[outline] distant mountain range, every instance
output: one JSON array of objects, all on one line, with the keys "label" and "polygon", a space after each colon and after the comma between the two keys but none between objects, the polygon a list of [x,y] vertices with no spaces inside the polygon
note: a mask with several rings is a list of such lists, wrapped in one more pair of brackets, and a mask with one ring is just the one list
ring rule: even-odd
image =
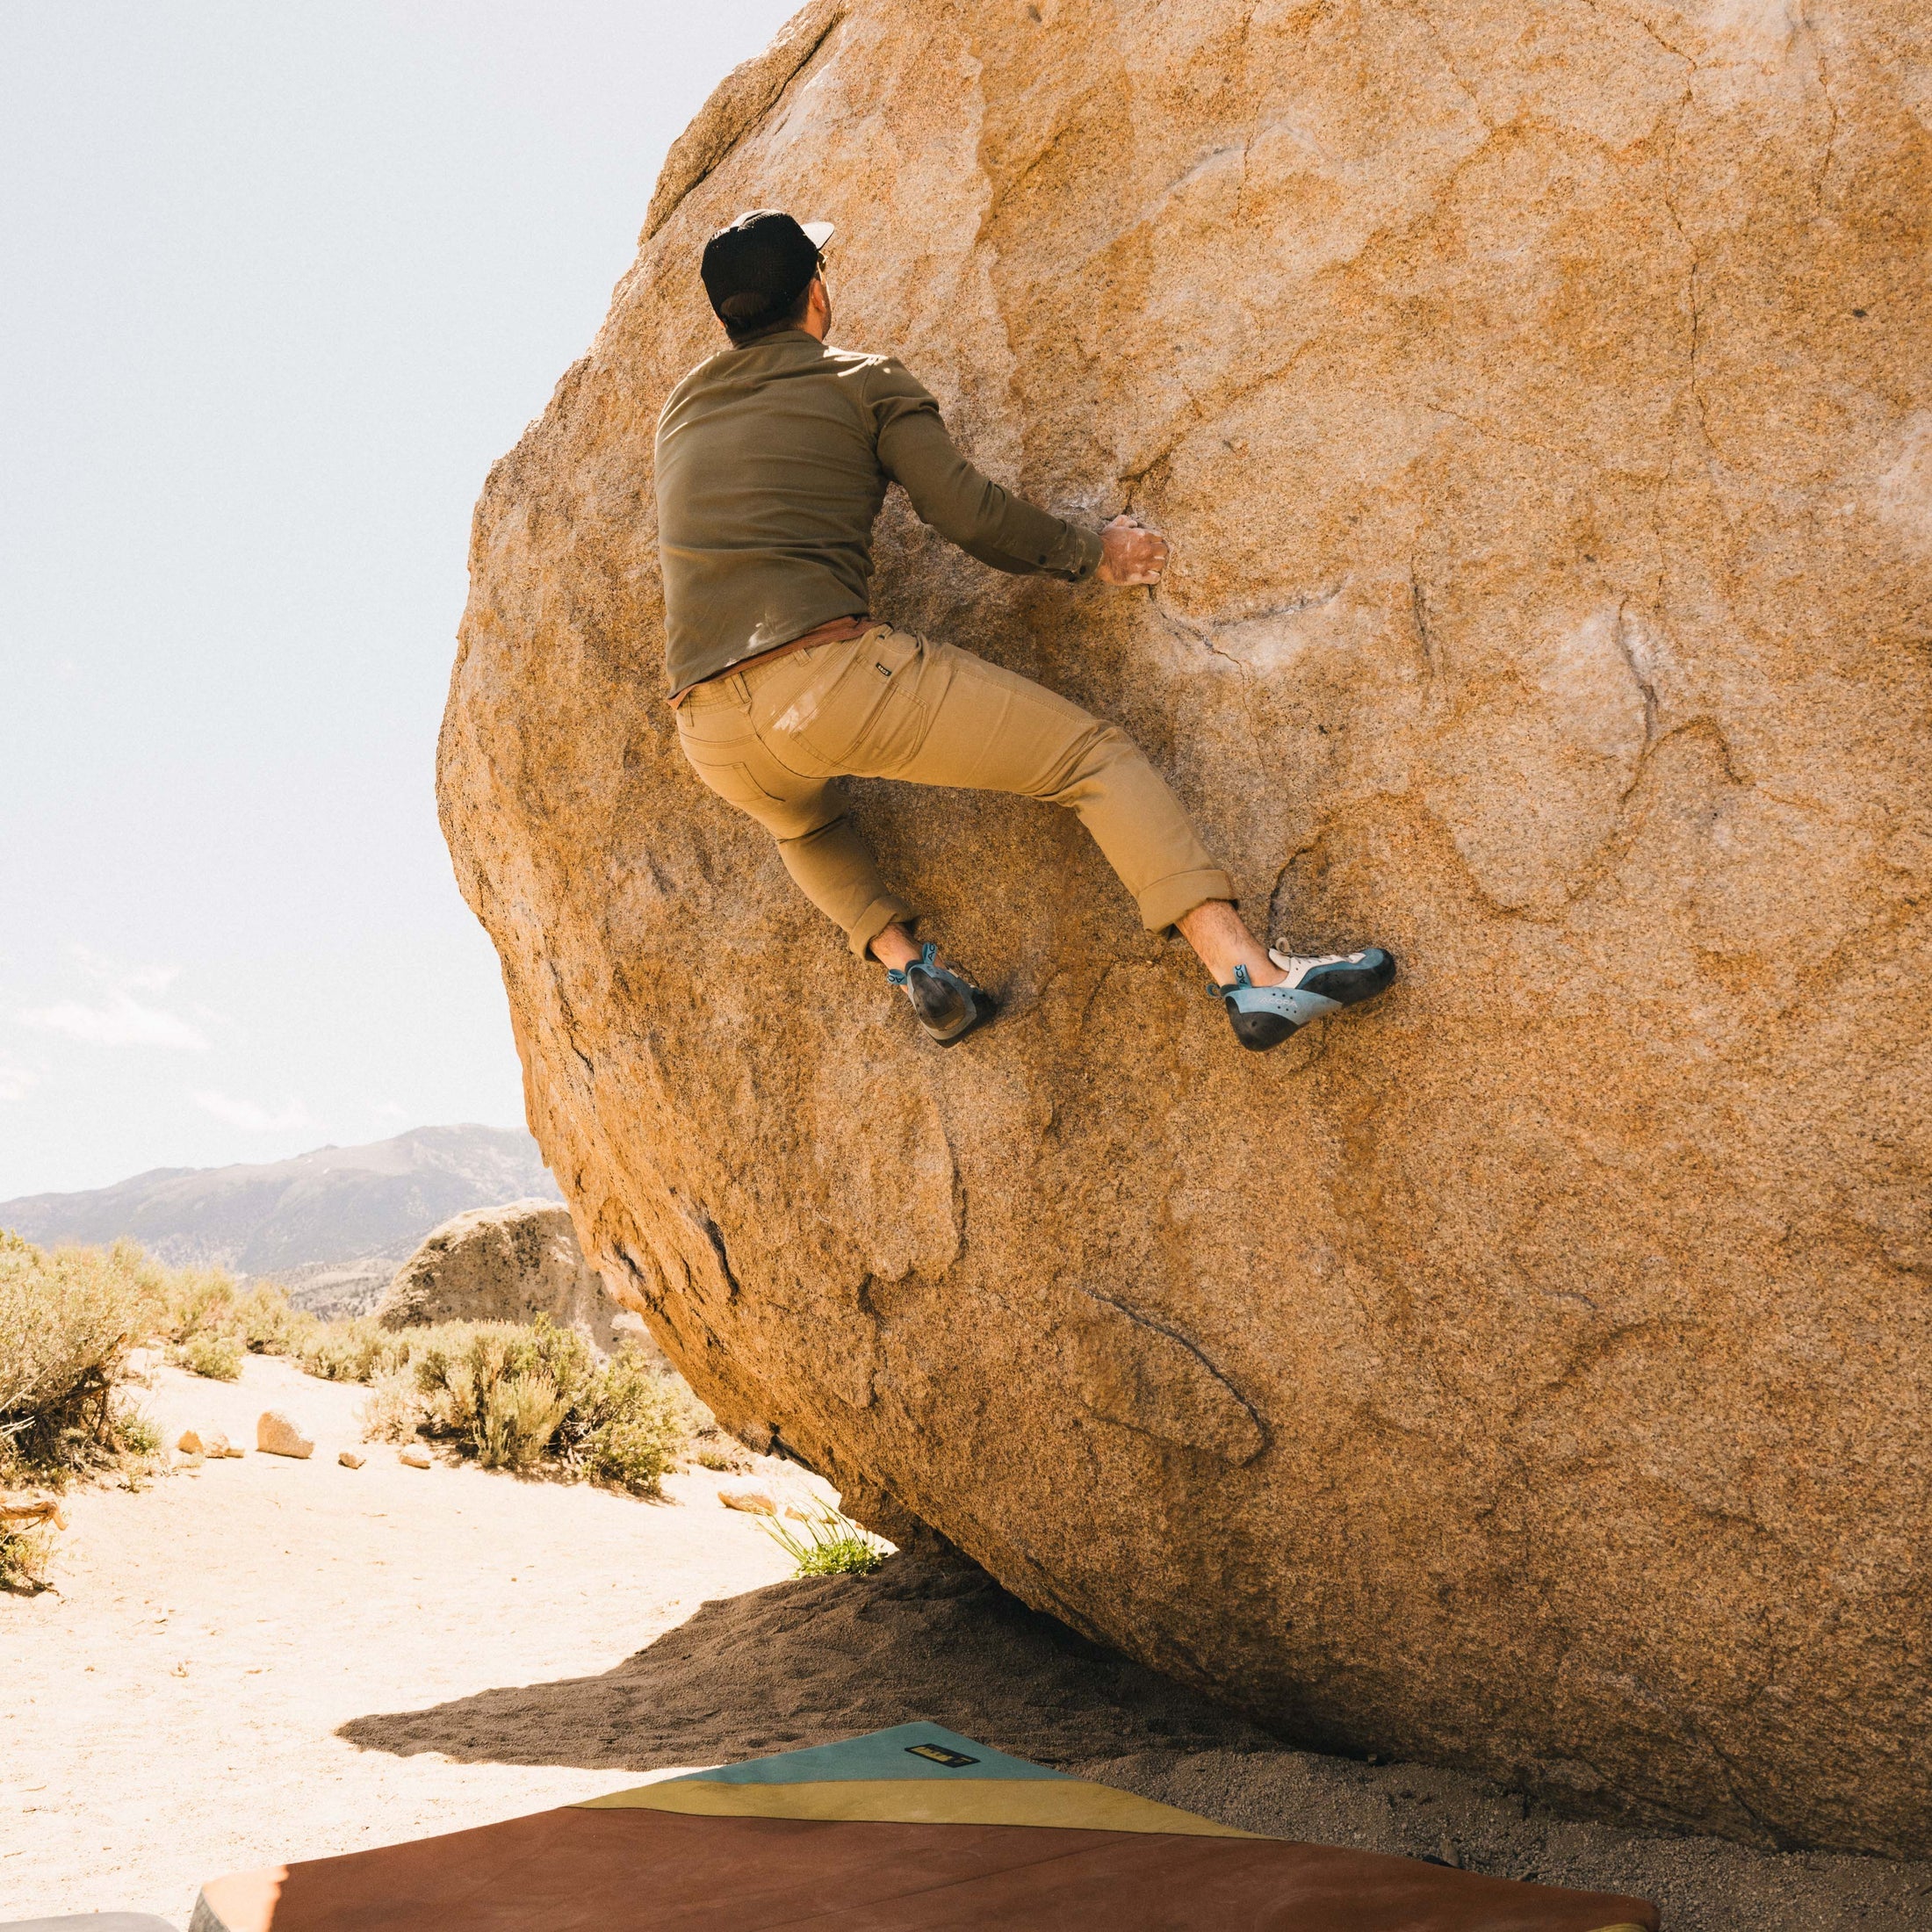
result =
[{"label": "distant mountain range", "polygon": [[223,1265],[242,1275],[270,1278],[290,1290],[292,1301],[326,1315],[362,1311],[425,1235],[457,1213],[524,1198],[561,1198],[533,1140],[524,1134],[472,1125],[422,1128],[380,1143],[356,1148],[325,1147],[283,1162],[203,1169],[156,1169],[104,1189],[0,1200],[0,1224],[43,1246],[63,1242],[105,1243],[126,1236],[170,1265]]}]

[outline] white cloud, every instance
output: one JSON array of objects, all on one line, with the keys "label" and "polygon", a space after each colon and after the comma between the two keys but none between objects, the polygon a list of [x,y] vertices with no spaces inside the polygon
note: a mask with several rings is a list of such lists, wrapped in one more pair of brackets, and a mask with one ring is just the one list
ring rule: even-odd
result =
[{"label": "white cloud", "polygon": [[313,1124],[305,1106],[299,1100],[292,1100],[280,1112],[273,1114],[249,1100],[234,1099],[213,1091],[196,1091],[191,1097],[202,1108],[230,1125],[249,1132],[286,1132]]},{"label": "white cloud", "polygon": [[127,970],[83,948],[76,948],[76,955],[84,973],[105,989],[105,998],[98,1005],[74,998],[44,1007],[20,1010],[16,1016],[22,1023],[96,1044],[112,1046],[154,1046],[179,1050],[206,1050],[211,1043],[205,1034],[182,1017],[134,996],[162,992],[177,976],[175,969],[149,966]]},{"label": "white cloud", "polygon": [[36,1077],[31,1072],[0,1065],[0,1103],[13,1103],[24,1099],[28,1091],[34,1083]]},{"label": "white cloud", "polygon": [[22,1010],[17,1017],[25,1024],[93,1043],[112,1046],[147,1045],[184,1050],[205,1050],[211,1044],[205,1035],[179,1016],[136,1000],[129,992],[117,988],[99,1006],[72,999],[43,1008]]}]

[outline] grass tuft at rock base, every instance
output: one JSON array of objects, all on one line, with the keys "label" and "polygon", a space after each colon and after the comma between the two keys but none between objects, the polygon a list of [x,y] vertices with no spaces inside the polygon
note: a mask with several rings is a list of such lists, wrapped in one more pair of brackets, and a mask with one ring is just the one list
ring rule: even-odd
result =
[{"label": "grass tuft at rock base", "polygon": [[868,1574],[878,1568],[892,1547],[837,1510],[828,1508],[805,1520],[806,1534],[802,1537],[782,1520],[767,1519],[760,1525],[794,1559],[796,1577]]}]

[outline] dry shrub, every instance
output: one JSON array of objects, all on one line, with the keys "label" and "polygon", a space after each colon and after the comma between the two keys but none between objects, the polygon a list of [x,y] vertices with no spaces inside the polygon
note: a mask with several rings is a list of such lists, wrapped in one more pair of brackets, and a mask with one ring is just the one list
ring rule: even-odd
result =
[{"label": "dry shrub", "polygon": [[234,1304],[234,1328],[243,1346],[250,1352],[290,1356],[298,1355],[309,1337],[324,1325],[314,1314],[292,1308],[280,1287],[261,1281],[239,1296]]},{"label": "dry shrub", "polygon": [[448,1439],[487,1467],[529,1469],[549,1457],[561,1427],[596,1372],[588,1345],[581,1336],[541,1316],[530,1327],[497,1323],[441,1324],[411,1335],[414,1373],[422,1403],[422,1432]]},{"label": "dry shrub", "polygon": [[155,1265],[153,1271],[157,1290],[155,1327],[158,1337],[178,1345],[200,1334],[227,1332],[234,1327],[235,1305],[239,1292],[234,1278],[224,1268],[191,1266],[170,1267]]},{"label": "dry shrub", "polygon": [[154,1267],[160,1301],[155,1329],[159,1337],[184,1349],[199,1337],[226,1337],[239,1352],[292,1355],[320,1324],[314,1316],[292,1308],[283,1290],[270,1283],[256,1283],[245,1288],[225,1269],[219,1267]]},{"label": "dry shrub", "polygon": [[713,1422],[653,1347],[626,1348],[601,1361],[582,1336],[540,1316],[533,1325],[454,1323],[393,1332],[367,1316],[328,1323],[290,1307],[283,1290],[265,1282],[244,1289],[222,1268],[159,1266],[126,1242],[106,1251],[67,1248],[49,1256],[0,1232],[0,1474],[11,1467],[80,1468],[113,1453],[158,1453],[155,1431],[113,1395],[130,1347],[155,1339],[167,1344],[169,1359],[198,1374],[234,1381],[247,1352],[283,1354],[312,1376],[371,1385],[361,1417],[366,1438],[398,1442],[429,1435],[487,1467],[546,1473],[656,1496],[661,1478],[701,1436],[715,1455]]},{"label": "dry shrub", "polygon": [[202,1331],[191,1335],[184,1343],[169,1346],[166,1353],[169,1363],[205,1378],[230,1381],[239,1380],[244,1351],[233,1335],[220,1331]]},{"label": "dry shrub", "polygon": [[413,1373],[407,1366],[377,1376],[371,1384],[371,1394],[358,1411],[358,1423],[364,1441],[407,1443],[417,1436],[420,1416],[419,1398]]},{"label": "dry shrub", "polygon": [[609,1359],[579,1402],[581,1430],[574,1448],[591,1481],[651,1496],[660,1493],[660,1480],[710,1417],[697,1403],[682,1381],[642,1352],[624,1350]]},{"label": "dry shrub", "polygon": [[46,1528],[17,1528],[0,1517],[0,1589],[20,1594],[33,1594],[48,1587],[54,1542],[52,1532]]},{"label": "dry shrub", "polygon": [[308,1326],[297,1329],[287,1352],[299,1368],[321,1379],[345,1381],[376,1382],[401,1370],[410,1359],[410,1343],[405,1335],[386,1330],[367,1316],[326,1323],[309,1318]]},{"label": "dry shrub", "polygon": [[678,1377],[638,1351],[624,1349],[601,1364],[581,1336],[540,1316],[533,1325],[451,1323],[396,1333],[388,1339],[408,1354],[407,1364],[378,1375],[361,1417],[368,1438],[401,1442],[421,1435],[439,1440],[485,1467],[549,1473],[647,1496],[660,1494],[661,1478],[709,1419]]},{"label": "dry shrub", "polygon": [[67,1246],[47,1252],[0,1229],[0,1474],[19,1471],[54,1481],[147,1451],[141,1444],[153,1438],[118,1393],[129,1352],[146,1338],[154,1319],[161,1274],[132,1244],[119,1243],[106,1251]]}]

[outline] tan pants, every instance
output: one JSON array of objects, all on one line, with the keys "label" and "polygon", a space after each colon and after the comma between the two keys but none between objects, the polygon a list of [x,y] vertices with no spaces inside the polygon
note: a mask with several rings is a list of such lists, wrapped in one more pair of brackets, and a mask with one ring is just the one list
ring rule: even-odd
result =
[{"label": "tan pants", "polygon": [[717,678],[693,690],[677,712],[681,747],[705,784],[773,833],[789,873],[811,902],[844,930],[856,955],[890,922],[912,919],[912,908],[887,891],[870,852],[848,818],[839,776],[855,775],[1020,794],[1073,809],[1137,903],[1146,926],[1160,931],[1206,900],[1236,898],[1231,879],[1204,848],[1169,787],[1126,735],[1049,689],[956,647],[881,625],[856,638],[832,643]]}]

